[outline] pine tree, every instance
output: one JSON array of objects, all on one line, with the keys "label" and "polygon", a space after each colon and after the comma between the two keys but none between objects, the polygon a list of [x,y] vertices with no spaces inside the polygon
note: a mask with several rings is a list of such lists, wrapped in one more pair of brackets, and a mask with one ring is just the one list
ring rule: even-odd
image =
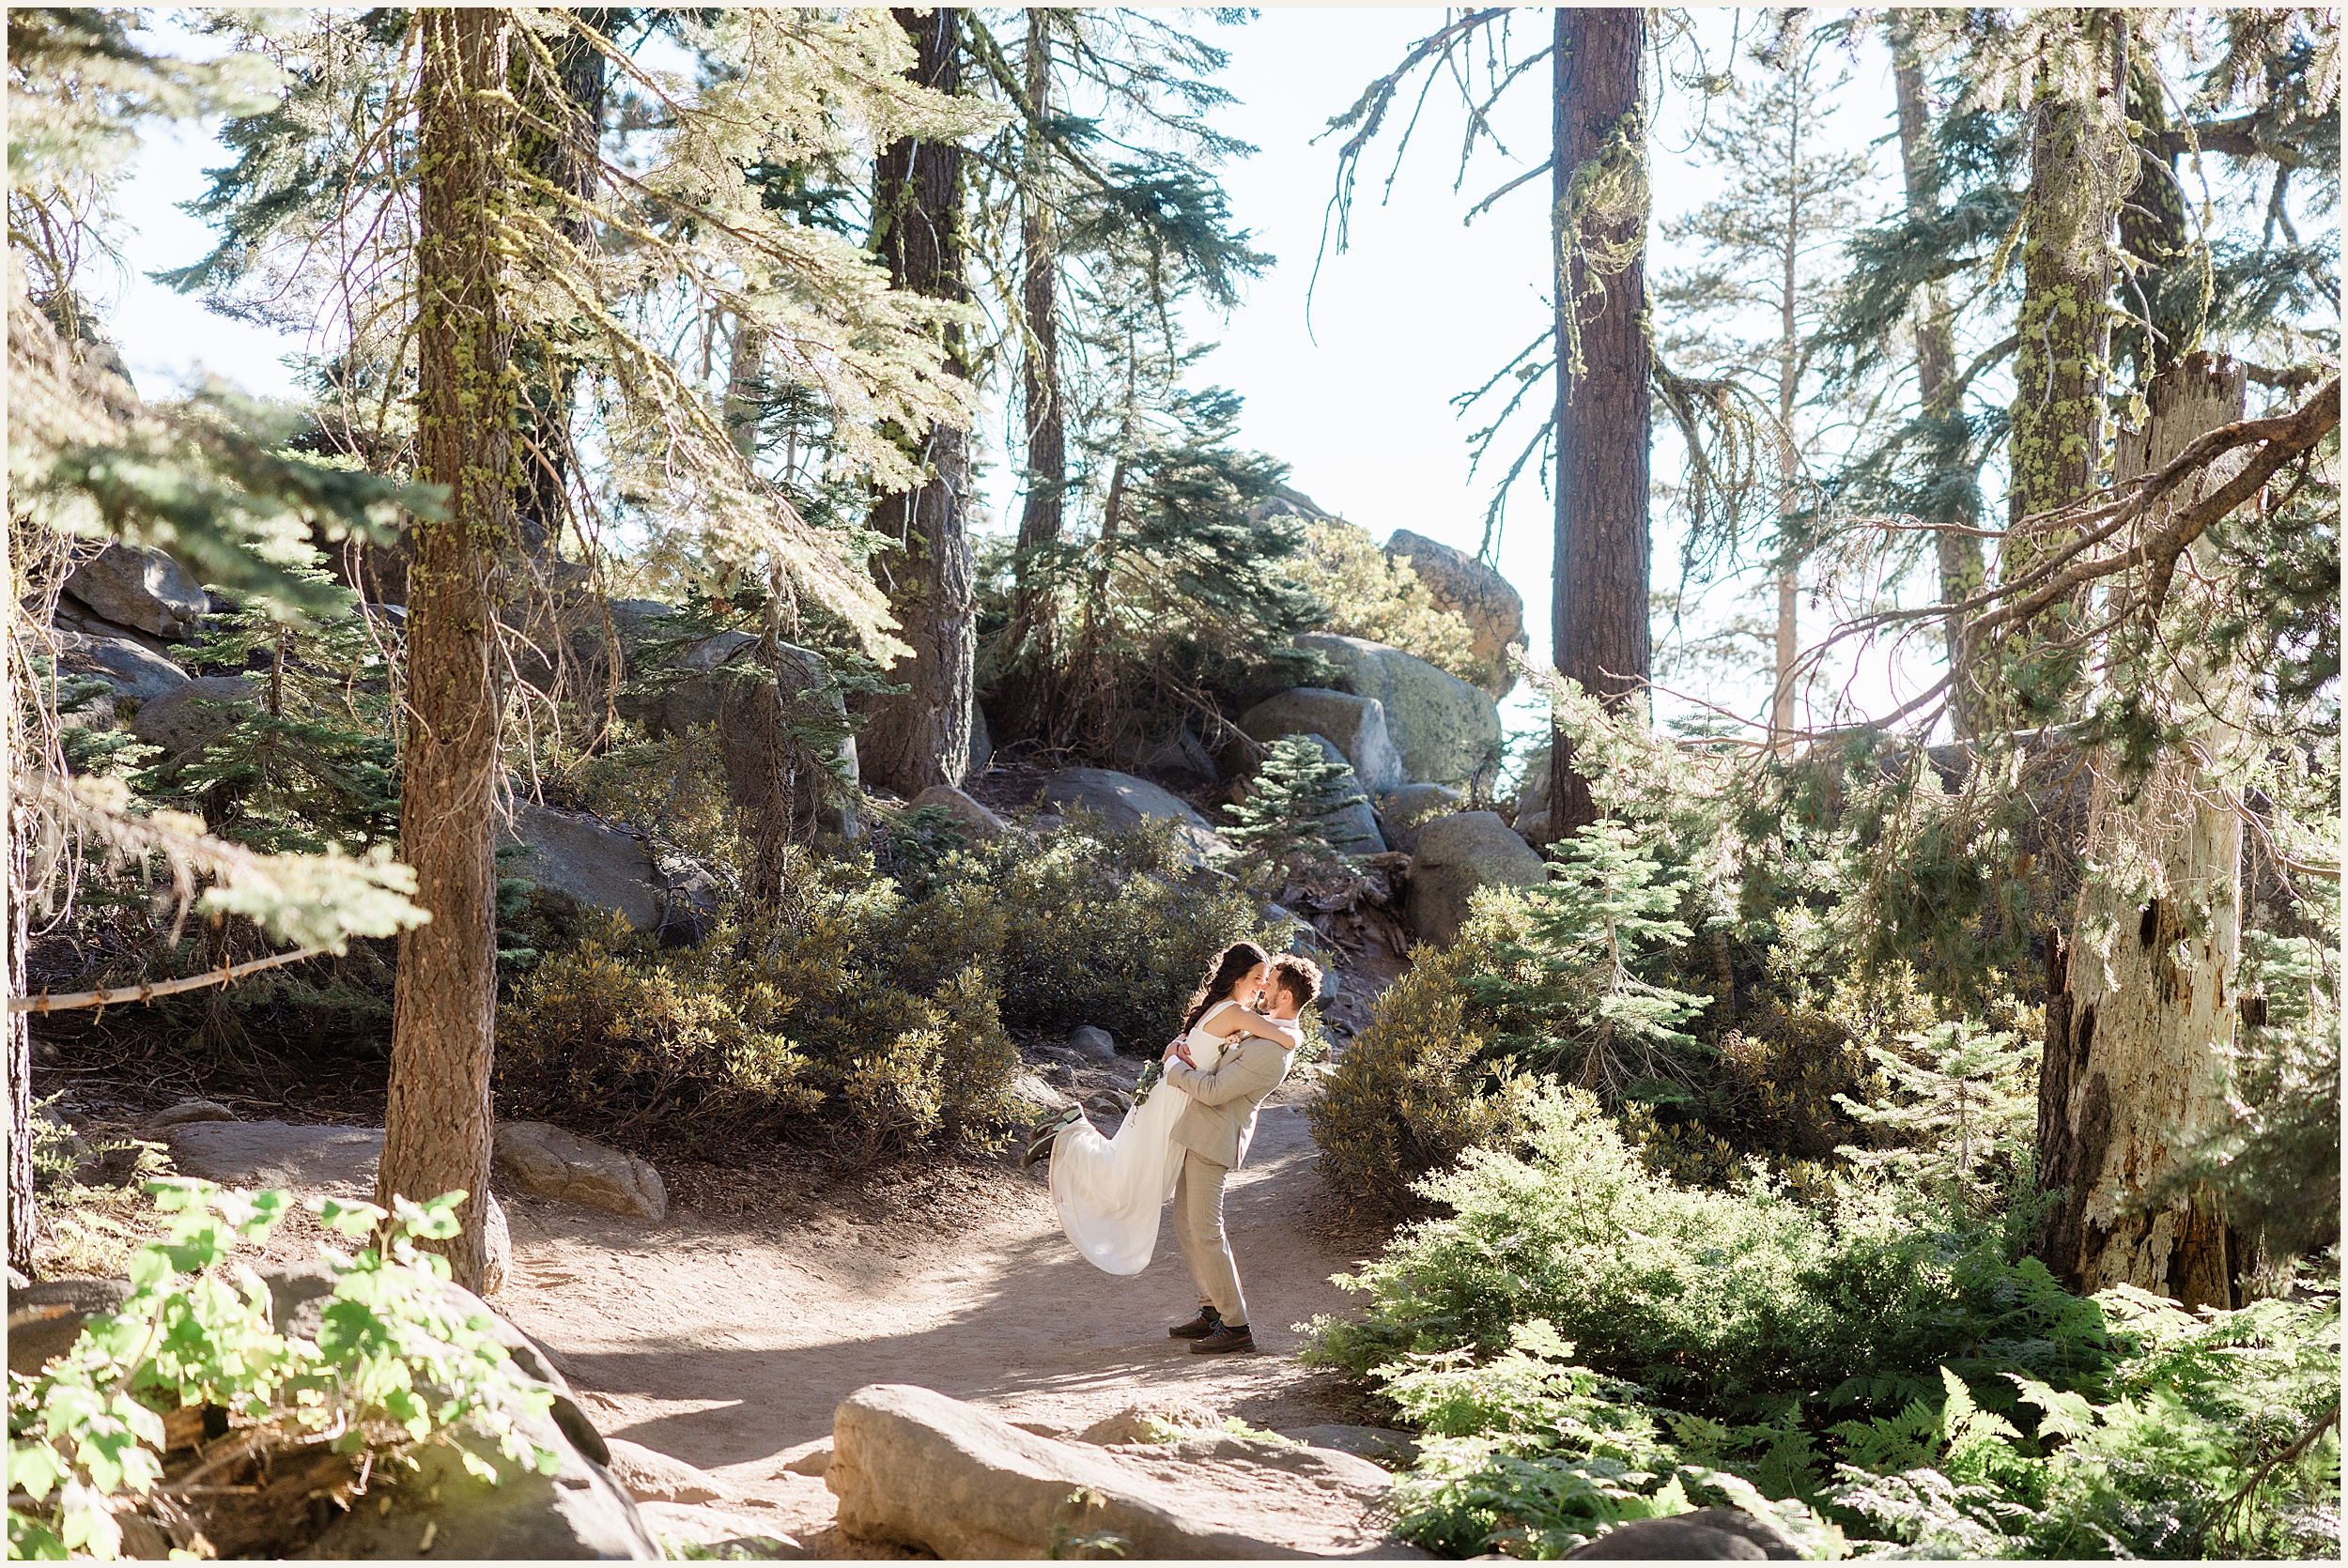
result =
[{"label": "pine tree", "polygon": [[[1823,326],[1843,274],[1842,238],[1864,217],[1865,158],[1831,150],[1832,106],[1851,74],[1831,58],[1839,39],[1808,29],[1800,13],[1790,13],[1750,50],[1761,80],[1756,87],[1738,86],[1697,138],[1709,161],[1732,175],[1729,192],[1662,226],[1667,238],[1697,245],[1704,262],[1667,276],[1656,292],[1667,329],[1662,348],[1677,365],[1769,385],[1776,476],[1775,653],[1769,726],[1773,746],[1790,747],[1795,730],[1800,573],[1818,530],[1820,457],[1831,426],[1857,424],[1865,415],[1847,392],[1830,398],[1818,365]],[[1743,317],[1766,313],[1775,331],[1760,337],[1743,330]]]},{"label": "pine tree", "polygon": [[[1556,269],[1557,413],[1552,611],[1552,666],[1618,711],[1645,702],[1651,671],[1649,490],[1651,346],[1647,335],[1643,261],[1649,200],[1641,67],[1647,48],[1644,10],[1567,8],[1555,10],[1552,174]],[[1552,728],[1550,827],[1555,835],[1573,834],[1599,818],[1587,779],[1573,768],[1571,738]]]},{"label": "pine tree", "polygon": [[1683,1027],[1706,1011],[1710,999],[1658,981],[1664,957],[1691,939],[1691,929],[1676,916],[1686,892],[1685,878],[1665,873],[1628,824],[1609,819],[1585,825],[1552,850],[1551,882],[1528,894],[1529,931],[1523,943],[1504,945],[1492,973],[1468,980],[1474,997],[1512,1023],[1499,1037],[1499,1049],[1526,1065],[1541,1065],[1617,1104],[1632,1099],[1666,1101],[1684,1098],[1691,1082],[1687,1059],[1702,1047]]},{"label": "pine tree", "polygon": [[1834,1100],[1861,1124],[1878,1129],[1894,1142],[1870,1148],[1846,1146],[1836,1151],[1859,1169],[1906,1179],[1923,1178],[1962,1207],[1981,1210],[1991,1194],[1990,1162],[2017,1159],[2029,1150],[2037,1115],[2031,1051],[2019,1036],[1956,1021],[1900,1038],[1900,1050],[1870,1045],[1866,1052],[1886,1082],[1886,1097],[1864,1105],[1838,1093]]},{"label": "pine tree", "polygon": [[1224,835],[1244,852],[1244,865],[1292,884],[1323,881],[1347,875],[1358,863],[1357,855],[1339,843],[1357,849],[1352,835],[1342,833],[1340,819],[1353,807],[1367,802],[1343,758],[1330,755],[1315,736],[1287,735],[1270,743],[1245,800],[1222,808],[1230,822]]},{"label": "pine tree", "polygon": [[[866,776],[908,797],[936,784],[958,785],[967,771],[976,656],[973,569],[968,526],[972,486],[967,423],[948,420],[908,428],[903,439],[924,473],[918,485],[879,503],[868,526],[896,547],[873,561],[912,656],[894,672],[906,685],[904,694],[867,699],[858,759]],[[872,246],[887,262],[894,287],[960,304],[968,299],[963,149],[952,141],[906,136],[886,146],[875,162]],[[914,42],[917,58],[905,72],[908,81],[949,97],[962,90],[961,11],[937,7],[892,13]],[[960,326],[948,325],[944,336],[948,374],[968,376]]]},{"label": "pine tree", "polygon": [[406,686],[411,715],[402,769],[402,852],[433,920],[402,936],[394,985],[392,1058],[377,1200],[385,1208],[458,1190],[468,1193],[459,1234],[441,1244],[458,1283],[478,1292],[493,1289],[487,1220],[496,968],[497,891],[492,834],[503,692],[494,671],[495,583],[505,557],[516,549],[517,408],[510,382],[515,283],[498,219],[514,197],[512,97],[506,90],[517,24],[511,13],[484,8],[421,12],[417,139],[422,165],[418,218],[419,469],[448,496],[444,517],[417,523],[410,570]]}]

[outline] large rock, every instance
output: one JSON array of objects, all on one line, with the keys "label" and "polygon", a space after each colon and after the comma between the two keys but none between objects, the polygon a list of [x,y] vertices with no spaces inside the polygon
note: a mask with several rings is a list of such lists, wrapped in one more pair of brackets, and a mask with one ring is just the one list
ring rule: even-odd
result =
[{"label": "large rock", "polygon": [[966,837],[975,840],[992,839],[999,837],[1007,830],[1001,817],[956,787],[940,784],[925,789],[908,803],[908,811],[930,806],[945,812]]},{"label": "large rock", "polygon": [[523,1372],[552,1388],[556,1401],[548,1415],[518,1418],[516,1427],[558,1458],[554,1474],[542,1474],[505,1456],[484,1430],[460,1428],[456,1441],[496,1470],[494,1483],[472,1475],[450,1442],[426,1444],[415,1452],[416,1468],[378,1465],[367,1493],[322,1531],[304,1555],[328,1560],[656,1560],[662,1554],[626,1489],[603,1467],[611,1456],[603,1439],[588,1425],[563,1380],[536,1347],[476,1299],[452,1285],[445,1289],[491,1323]]},{"label": "large rock", "polygon": [[1458,549],[1406,530],[1397,530],[1384,546],[1387,555],[1406,560],[1439,605],[1461,617],[1472,630],[1472,653],[1491,672],[1476,684],[1495,699],[1505,698],[1517,683],[1518,674],[1507,653],[1528,648],[1522,596],[1500,572]]},{"label": "large rock", "polygon": [[[579,1407],[566,1382],[538,1345],[491,1310],[480,1298],[452,1284],[442,1284],[442,1295],[462,1317],[483,1324],[525,1377],[547,1387],[551,1406],[544,1415],[518,1417],[517,1428],[557,1456],[557,1472],[548,1477],[507,1461],[481,1428],[458,1428],[457,1441],[497,1468],[503,1484],[493,1486],[471,1478],[448,1445],[434,1442],[417,1451],[422,1471],[384,1464],[373,1468],[370,1486],[352,1511],[331,1523],[303,1555],[325,1559],[404,1559],[425,1553],[445,1559],[651,1559],[658,1555],[626,1491],[603,1468],[616,1457]],[[70,1345],[90,1315],[116,1309],[130,1291],[126,1280],[83,1279],[49,1282],[10,1292],[8,1331],[9,1369],[30,1376]],[[319,1260],[267,1271],[270,1321],[287,1336],[317,1340],[335,1283],[328,1265]]]},{"label": "large rock", "polygon": [[493,1136],[495,1167],[533,1194],[571,1202],[656,1222],[666,1220],[666,1186],[654,1167],[640,1159],[541,1121],[498,1122]]},{"label": "large rock", "polygon": [[51,630],[57,647],[56,667],[59,674],[96,677],[108,682],[116,698],[131,698],[143,703],[153,700],[189,683],[188,672],[165,656],[127,637],[101,636],[57,625]]},{"label": "large rock", "polygon": [[255,683],[241,676],[206,676],[191,680],[143,703],[128,727],[140,741],[162,748],[162,762],[170,763],[191,759],[259,707],[265,696]]},{"label": "large rock", "polygon": [[8,1293],[7,1358],[9,1372],[31,1377],[72,1346],[88,1316],[116,1310],[131,1292],[128,1280],[106,1278],[64,1278],[18,1285],[12,1282]]},{"label": "large rock", "polygon": [[1410,870],[1405,914],[1416,937],[1440,946],[1449,945],[1467,917],[1470,895],[1479,886],[1495,885],[1537,886],[1546,880],[1545,862],[1495,812],[1473,811],[1437,818],[1422,827]]},{"label": "large rock", "polygon": [[1112,758],[1123,766],[1145,771],[1181,775],[1201,782],[1213,782],[1220,775],[1213,759],[1188,726],[1180,726],[1154,741],[1130,735],[1118,744]]},{"label": "large rock", "polygon": [[1690,1513],[1629,1522],[1610,1530],[1586,1545],[1564,1555],[1566,1560],[1797,1560],[1802,1555],[1797,1545],[1770,1525],[1737,1509],[1710,1507]]},{"label": "large rock", "polygon": [[1457,811],[1466,799],[1460,790],[1439,784],[1410,784],[1378,800],[1379,822],[1388,847],[1408,853],[1415,850],[1419,829],[1429,821]]},{"label": "large rock", "polygon": [[249,1122],[214,1120],[178,1124],[162,1133],[179,1174],[233,1187],[264,1188],[364,1197],[373,1191],[383,1142],[382,1129],[336,1126],[296,1126],[278,1120]]},{"label": "large rock", "polygon": [[1147,821],[1171,821],[1179,825],[1179,835],[1201,860],[1216,860],[1230,854],[1230,847],[1191,806],[1159,786],[1124,773],[1094,768],[1070,768],[1054,773],[1045,779],[1042,792],[1044,804],[1060,811],[1080,809],[1095,813],[1111,829],[1129,830]]},{"label": "large rock", "polygon": [[1332,742],[1353,769],[1363,788],[1376,794],[1392,791],[1406,782],[1403,760],[1391,736],[1383,705],[1375,698],[1317,687],[1299,687],[1281,692],[1248,709],[1240,718],[1240,728],[1251,738],[1265,744],[1288,734],[1317,734]]},{"label": "large rock", "polygon": [[908,1385],[876,1385],[857,1391],[835,1412],[834,1453],[824,1480],[839,1499],[838,1524],[852,1538],[926,1550],[942,1559],[1036,1559],[1067,1554],[1074,1537],[1115,1538],[1088,1555],[1115,1555],[1127,1560],[1416,1556],[1386,1538],[1375,1515],[1389,1482],[1377,1467],[1353,1456],[1299,1446],[1220,1437],[1110,1451],[1030,1434],[977,1407]]},{"label": "large rock", "polygon": [[659,932],[665,939],[696,941],[716,911],[715,888],[682,861],[665,867],[635,836],[607,823],[524,802],[517,807],[507,842],[524,845],[524,852],[501,864],[502,874],[532,881],[541,898],[563,913],[596,908],[615,911],[638,930]]},{"label": "large rock", "polygon": [[1307,633],[1295,638],[1297,645],[1318,653],[1340,670],[1343,684],[1355,694],[1381,701],[1385,724],[1402,761],[1403,781],[1487,786],[1496,775],[1502,747],[1502,728],[1496,706],[1490,695],[1407,653],[1367,640],[1327,633]]},{"label": "large rock", "polygon": [[67,578],[63,590],[102,619],[171,640],[187,637],[209,607],[209,596],[184,567],[160,549],[111,543],[95,557],[80,563]]}]

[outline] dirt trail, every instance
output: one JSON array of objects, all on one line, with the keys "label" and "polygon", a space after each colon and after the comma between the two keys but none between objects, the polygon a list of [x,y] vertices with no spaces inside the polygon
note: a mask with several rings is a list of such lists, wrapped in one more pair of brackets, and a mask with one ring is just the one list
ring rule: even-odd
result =
[{"label": "dirt trail", "polygon": [[781,1465],[830,1431],[833,1407],[851,1391],[873,1382],[913,1382],[996,1408],[1011,1419],[1074,1430],[1146,1397],[1172,1395],[1272,1428],[1365,1419],[1337,1378],[1299,1366],[1300,1325],[1352,1301],[1328,1279],[1365,1261],[1377,1238],[1346,1222],[1318,1176],[1305,1109],[1314,1085],[1293,1080],[1265,1103],[1249,1161],[1230,1185],[1226,1218],[1255,1319],[1256,1355],[1196,1357],[1164,1330],[1191,1314],[1195,1298],[1168,1223],[1146,1271],[1124,1279],[1097,1271],[1060,1234],[1043,1176],[991,1166],[965,1166],[894,1214],[855,1219],[834,1209],[791,1226],[709,1217],[678,1206],[666,1225],[649,1228],[565,1205],[506,1197],[516,1266],[497,1305],[550,1350],[600,1429],[709,1469],[782,1526],[805,1533],[828,1517],[828,1494]]}]

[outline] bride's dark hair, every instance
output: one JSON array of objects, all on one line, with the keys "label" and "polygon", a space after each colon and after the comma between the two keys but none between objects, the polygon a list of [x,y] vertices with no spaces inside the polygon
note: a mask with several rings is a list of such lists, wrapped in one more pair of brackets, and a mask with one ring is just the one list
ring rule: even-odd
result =
[{"label": "bride's dark hair", "polygon": [[1215,1003],[1226,998],[1239,979],[1254,967],[1266,963],[1270,961],[1264,949],[1252,941],[1241,941],[1228,946],[1220,953],[1187,1003],[1181,1033],[1186,1035]]}]

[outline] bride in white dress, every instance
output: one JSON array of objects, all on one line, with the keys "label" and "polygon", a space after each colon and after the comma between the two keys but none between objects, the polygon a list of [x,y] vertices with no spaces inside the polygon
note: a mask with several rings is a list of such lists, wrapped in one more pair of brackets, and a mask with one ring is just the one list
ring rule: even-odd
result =
[{"label": "bride in white dress", "polygon": [[[1050,1146],[1050,1184],[1063,1230],[1089,1261],[1112,1275],[1138,1274],[1150,1262],[1160,1227],[1160,1213],[1172,1193],[1184,1153],[1169,1137],[1189,1099],[1182,1090],[1157,1080],[1154,1063],[1144,1074],[1142,1093],[1113,1137],[1104,1137],[1078,1109],[1060,1126]],[[1258,945],[1243,942],[1223,951],[1186,1008],[1183,1038],[1194,1067],[1212,1072],[1229,1037],[1243,1032],[1283,1040],[1278,1024],[1268,1024],[1246,1010],[1262,984],[1269,958]]]}]

